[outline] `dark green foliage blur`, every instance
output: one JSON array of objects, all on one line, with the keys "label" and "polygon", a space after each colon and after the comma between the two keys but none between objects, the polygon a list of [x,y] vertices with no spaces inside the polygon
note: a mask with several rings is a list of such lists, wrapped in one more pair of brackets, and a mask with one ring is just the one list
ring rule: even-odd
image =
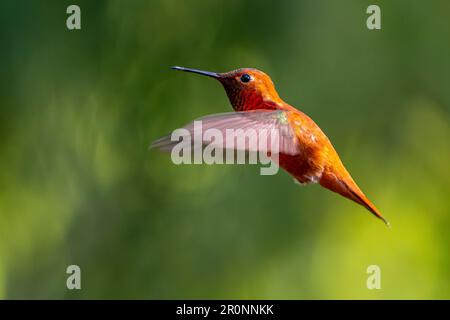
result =
[{"label": "dark green foliage blur", "polygon": [[[450,298],[450,17],[450,2],[446,0],[244,1],[237,0],[161,1],[41,1],[7,0],[0,5],[0,298],[285,298],[289,299],[412,298]],[[224,72],[240,67],[257,67],[271,75],[282,98],[311,116],[329,136],[355,180],[393,225],[389,230],[365,209],[316,185],[299,188],[285,172],[272,176],[261,176],[256,165],[173,165],[169,155],[147,149],[151,141],[198,117],[212,113],[232,111],[220,85],[211,79],[169,70],[171,64]],[[366,7],[371,4],[381,5],[382,29],[374,32],[366,29]],[[66,27],[67,5],[79,4],[82,15],[82,30],[70,32]],[[66,268],[73,263],[81,267],[82,290],[66,290]],[[374,263],[382,269],[382,290],[366,289],[366,268]]]}]

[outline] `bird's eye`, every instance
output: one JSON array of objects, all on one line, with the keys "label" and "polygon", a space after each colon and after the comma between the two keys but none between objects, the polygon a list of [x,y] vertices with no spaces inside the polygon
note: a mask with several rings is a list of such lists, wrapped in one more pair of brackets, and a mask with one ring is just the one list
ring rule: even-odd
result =
[{"label": "bird's eye", "polygon": [[248,74],[243,74],[240,79],[242,81],[240,82],[246,83],[250,81],[252,79],[250,75]]}]

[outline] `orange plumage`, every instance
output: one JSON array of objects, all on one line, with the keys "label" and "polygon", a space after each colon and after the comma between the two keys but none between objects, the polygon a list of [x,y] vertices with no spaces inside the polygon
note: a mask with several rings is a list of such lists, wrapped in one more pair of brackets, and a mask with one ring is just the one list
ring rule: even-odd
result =
[{"label": "orange plumage", "polygon": [[[295,142],[298,152],[293,153],[280,151],[279,156],[279,165],[288,172],[299,182],[303,184],[318,182],[324,187],[341,195],[363,206],[376,216],[388,224],[379,211],[364,194],[357,185],[342,163],[337,153],[328,138],[314,121],[303,113],[285,102],[280,98],[270,77],[261,71],[250,68],[240,69],[225,73],[217,73],[179,67],[172,67],[175,69],[205,75],[216,79],[222,84],[235,111],[241,112],[253,112],[261,110],[272,110],[283,111],[286,116],[287,122],[295,137]],[[161,146],[159,141],[156,147]]]}]

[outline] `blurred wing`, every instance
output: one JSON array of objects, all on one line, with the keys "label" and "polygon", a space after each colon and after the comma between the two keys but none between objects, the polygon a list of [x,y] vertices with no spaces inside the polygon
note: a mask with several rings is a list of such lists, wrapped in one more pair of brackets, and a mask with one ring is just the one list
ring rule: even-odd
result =
[{"label": "blurred wing", "polygon": [[[299,154],[299,150],[298,141],[289,123],[288,116],[289,111],[281,111],[255,110],[257,111],[237,112],[215,114],[203,117],[188,124],[183,128],[186,129],[185,134],[190,136],[192,140],[192,145],[195,149],[196,141],[198,146],[210,145],[228,150],[230,145],[235,150],[244,150],[252,152],[264,152],[281,153],[293,155]],[[171,151],[174,146],[180,143],[180,137],[172,139],[172,135],[168,135],[153,142],[150,147],[159,149],[163,151]],[[199,128],[199,123],[201,123],[202,134],[198,137],[195,133],[194,128]],[[220,134],[223,138],[217,140],[217,134]],[[256,133],[257,139],[252,138]],[[205,134],[208,130],[210,134]],[[276,142],[278,147],[274,147]]]}]

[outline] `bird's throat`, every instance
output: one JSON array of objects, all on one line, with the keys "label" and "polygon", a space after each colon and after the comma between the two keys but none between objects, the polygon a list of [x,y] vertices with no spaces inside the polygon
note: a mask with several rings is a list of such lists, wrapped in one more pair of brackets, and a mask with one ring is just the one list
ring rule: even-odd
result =
[{"label": "bird's throat", "polygon": [[259,109],[276,109],[276,103],[270,100],[266,100],[260,93],[254,90],[242,90],[238,88],[229,87],[225,87],[226,92],[230,102],[233,107],[234,111],[247,111]]}]

